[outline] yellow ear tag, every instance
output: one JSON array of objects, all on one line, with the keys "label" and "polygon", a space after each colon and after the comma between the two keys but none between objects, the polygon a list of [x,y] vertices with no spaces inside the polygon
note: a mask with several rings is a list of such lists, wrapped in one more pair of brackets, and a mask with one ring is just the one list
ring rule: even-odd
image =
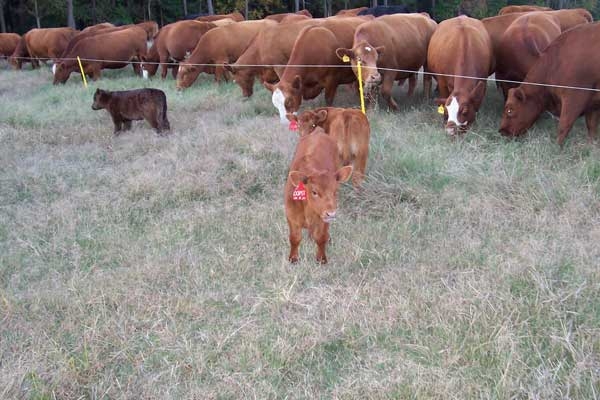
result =
[{"label": "yellow ear tag", "polygon": [[444,114],[445,110],[444,112],[444,107],[443,105],[439,105],[438,109],[437,107],[437,112],[440,114]]},{"label": "yellow ear tag", "polygon": [[348,63],[346,62],[350,62],[350,57],[348,55],[344,55],[342,58],[342,61]]}]

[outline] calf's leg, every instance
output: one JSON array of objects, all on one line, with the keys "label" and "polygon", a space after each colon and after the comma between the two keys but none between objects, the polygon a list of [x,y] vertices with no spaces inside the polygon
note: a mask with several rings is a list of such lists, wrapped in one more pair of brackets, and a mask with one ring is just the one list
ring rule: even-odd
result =
[{"label": "calf's leg", "polygon": [[302,226],[293,222],[288,219],[290,249],[290,251],[288,259],[290,263],[295,263],[299,261],[299,255],[298,251],[299,247],[302,237]]}]

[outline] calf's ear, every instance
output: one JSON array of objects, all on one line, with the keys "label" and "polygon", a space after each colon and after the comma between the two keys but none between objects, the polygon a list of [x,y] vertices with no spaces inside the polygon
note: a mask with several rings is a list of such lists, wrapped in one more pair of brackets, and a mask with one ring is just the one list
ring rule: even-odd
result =
[{"label": "calf's ear", "polygon": [[344,60],[344,58],[345,56],[351,58],[349,59],[353,59],[354,57],[354,53],[352,49],[341,48],[337,48],[339,49],[336,49],[336,55],[337,55],[339,59]]},{"label": "calf's ear", "polygon": [[327,110],[320,110],[316,113],[317,121],[315,122],[319,123],[324,122],[327,118],[327,114],[328,114]]},{"label": "calf's ear", "polygon": [[307,183],[308,179],[308,177],[303,173],[299,171],[290,171],[288,175],[289,178],[291,182],[294,186],[297,186],[300,182]]},{"label": "calf's ear", "polygon": [[291,122],[291,121],[295,121],[298,122],[298,118],[297,115],[289,113],[286,114],[287,119]]},{"label": "calf's ear", "polygon": [[354,168],[350,165],[340,168],[336,173],[336,180],[341,183],[346,182],[350,177]]}]

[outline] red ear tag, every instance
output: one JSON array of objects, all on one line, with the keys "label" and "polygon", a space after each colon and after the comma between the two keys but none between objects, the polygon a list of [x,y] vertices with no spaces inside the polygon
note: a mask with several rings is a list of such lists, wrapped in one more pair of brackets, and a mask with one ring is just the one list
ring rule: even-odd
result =
[{"label": "red ear tag", "polygon": [[291,120],[289,123],[289,130],[292,131],[297,131],[298,129],[298,124],[296,120]]},{"label": "red ear tag", "polygon": [[303,182],[300,182],[294,190],[292,196],[293,200],[298,201],[303,201],[307,199],[306,189],[305,188],[303,184]]}]

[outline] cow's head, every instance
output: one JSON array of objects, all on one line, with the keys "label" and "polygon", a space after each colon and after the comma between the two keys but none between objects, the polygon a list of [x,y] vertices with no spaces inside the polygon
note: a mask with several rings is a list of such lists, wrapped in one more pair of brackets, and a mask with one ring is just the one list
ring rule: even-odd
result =
[{"label": "cow's head", "polygon": [[68,79],[70,75],[71,72],[64,61],[60,61],[60,62],[55,63],[53,68],[54,70],[54,75],[53,84],[56,85],[60,83],[64,84]]},{"label": "cow's head", "polygon": [[518,136],[523,134],[528,128],[532,126],[535,121],[543,111],[543,106],[542,102],[530,95],[526,94],[522,87],[518,87],[509,90],[507,99],[505,103],[501,124],[499,131],[503,136]]},{"label": "cow's head", "polygon": [[349,58],[354,74],[358,77],[358,71],[357,62],[361,63],[361,76],[366,92],[370,91],[380,84],[382,79],[381,75],[377,69],[377,62],[382,56],[385,49],[385,46],[374,47],[365,41],[361,41],[351,49],[339,48],[336,51],[336,55],[341,59]]},{"label": "cow's head", "polygon": [[236,84],[238,84],[242,90],[244,97],[248,97],[252,96],[253,92],[254,80],[254,73],[252,68],[244,67],[239,67],[225,63],[224,68],[232,74],[232,78]]},{"label": "cow's head", "polygon": [[300,137],[302,137],[312,133],[318,127],[322,127],[327,118],[327,110],[323,109],[319,110],[309,110],[305,111],[299,115],[289,114],[287,116],[288,120],[292,121],[296,121],[298,125],[298,133]]},{"label": "cow's head", "polygon": [[140,56],[141,62],[141,66],[142,70],[147,71],[149,77],[150,76],[151,77],[155,75],[157,71],[158,67],[158,63],[154,62],[150,59],[149,55],[142,55]]},{"label": "cow's head", "polygon": [[445,128],[447,133],[452,136],[458,133],[464,133],[475,120],[477,112],[482,102],[485,95],[486,85],[486,81],[478,81],[476,85],[470,90],[458,89],[453,90],[449,97],[445,99],[437,98],[436,103],[444,106],[444,118],[446,122]]},{"label": "cow's head", "polygon": [[177,75],[177,79],[176,88],[180,90],[187,88],[193,84],[197,78],[201,71],[201,67],[197,65],[192,65],[184,61],[180,63]]},{"label": "cow's head", "polygon": [[92,106],[90,107],[94,110],[99,110],[104,108],[108,105],[111,95],[110,97],[110,92],[104,90],[98,89],[97,89],[94,95],[93,102]]},{"label": "cow's head", "polygon": [[272,91],[272,104],[278,109],[280,116],[280,120],[283,124],[287,123],[287,114],[296,114],[302,102],[302,78],[298,75],[296,75],[292,82],[287,82],[281,81],[277,84],[271,84],[267,82],[263,82],[266,88]]},{"label": "cow's head", "polygon": [[304,185],[307,193],[306,206],[312,213],[316,214],[326,223],[330,223],[335,219],[337,206],[337,194],[340,183],[346,182],[350,178],[353,167],[350,165],[339,168],[336,172],[324,171],[312,171],[308,173],[297,171],[290,171],[288,177],[294,187],[298,186],[301,181]]}]

